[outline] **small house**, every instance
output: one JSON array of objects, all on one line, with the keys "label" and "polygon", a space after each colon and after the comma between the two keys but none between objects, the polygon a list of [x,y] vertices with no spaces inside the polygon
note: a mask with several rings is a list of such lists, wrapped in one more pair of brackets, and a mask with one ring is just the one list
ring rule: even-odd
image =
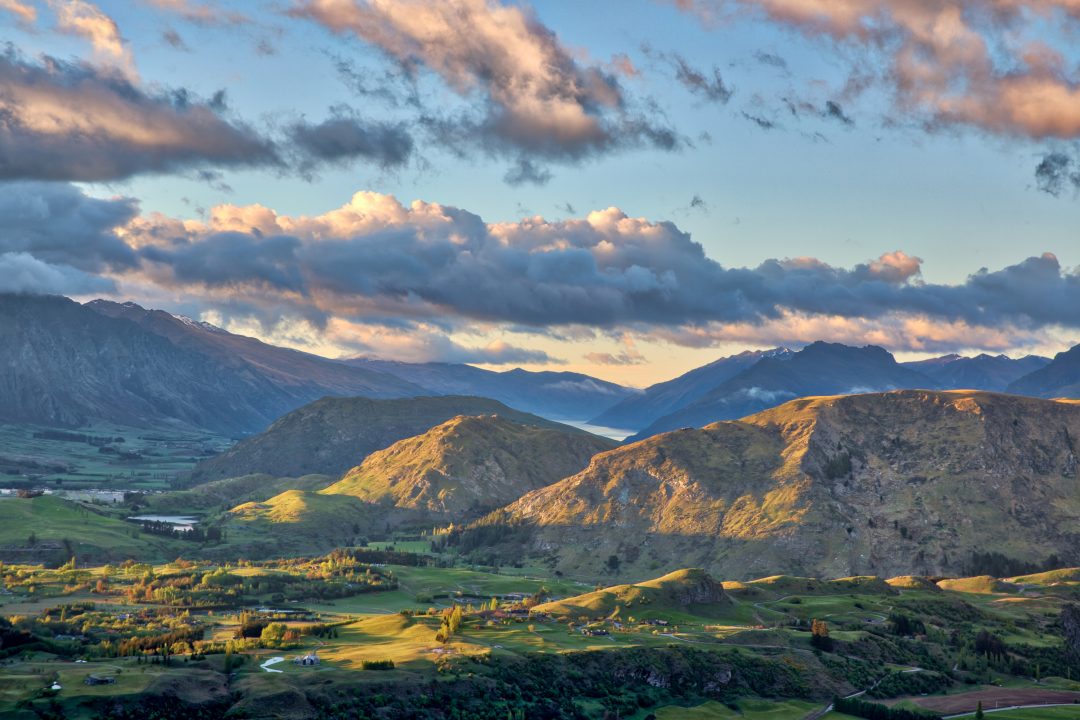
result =
[{"label": "small house", "polygon": [[320,664],[320,660],[315,650],[310,653],[302,656],[297,656],[294,660],[295,664],[303,666],[316,666]]}]

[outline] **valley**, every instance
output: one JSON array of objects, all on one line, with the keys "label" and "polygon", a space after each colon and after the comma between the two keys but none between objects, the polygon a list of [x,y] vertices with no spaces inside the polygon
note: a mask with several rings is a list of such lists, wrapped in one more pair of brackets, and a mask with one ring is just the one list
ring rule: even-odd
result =
[{"label": "valley", "polygon": [[[953,357],[903,365],[884,350],[826,344],[740,354],[632,394],[560,373],[478,373],[442,363],[425,366],[356,359],[338,369],[207,326],[132,306],[98,305],[56,312],[101,315],[112,333],[137,333],[146,352],[165,341],[224,363],[216,388],[228,374],[280,388],[280,415],[255,422],[248,402],[228,408],[167,402],[163,385],[132,383],[119,406],[98,393],[77,403],[87,413],[60,423],[9,419],[0,434],[0,716],[18,718],[431,718],[725,718],[920,718],[974,714],[980,702],[998,718],[1080,717],[1080,458],[1080,402],[1000,392],[1025,378],[1068,375],[1070,358]],[[356,371],[393,377],[379,392],[356,394],[343,384]],[[167,351],[155,361],[179,383],[196,378]],[[622,442],[587,431],[595,426],[636,428],[639,436]],[[964,381],[987,389],[942,389]]]}]

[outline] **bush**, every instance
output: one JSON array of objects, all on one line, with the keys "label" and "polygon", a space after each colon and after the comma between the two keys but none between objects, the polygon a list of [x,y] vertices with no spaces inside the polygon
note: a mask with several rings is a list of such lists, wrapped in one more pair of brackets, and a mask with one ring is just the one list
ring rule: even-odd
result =
[{"label": "bush", "polygon": [[362,669],[367,670],[391,670],[395,668],[395,665],[393,661],[389,659],[383,659],[379,660],[362,660]]}]

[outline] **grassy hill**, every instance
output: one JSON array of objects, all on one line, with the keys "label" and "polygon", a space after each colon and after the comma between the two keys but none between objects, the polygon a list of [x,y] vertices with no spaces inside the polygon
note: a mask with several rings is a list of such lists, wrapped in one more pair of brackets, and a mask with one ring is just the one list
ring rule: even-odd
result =
[{"label": "grassy hill", "polygon": [[373,453],[336,483],[321,492],[334,495],[350,495],[369,501],[426,511],[458,522],[514,501],[526,492],[546,486],[583,469],[596,453],[615,447],[615,442],[589,434],[520,424],[496,415],[476,417],[457,416],[420,435],[399,441],[388,448]]},{"label": "grassy hill", "polygon": [[[593,577],[609,571],[608,559],[615,554],[620,575],[634,577],[690,563],[734,579],[777,573],[827,576],[978,575],[977,558],[990,555],[1011,565],[1039,568],[1054,554],[1066,565],[1078,562],[1076,536],[1080,506],[1074,438],[1080,438],[1080,408],[1078,404],[972,391],[898,391],[889,393],[800,399],[744,419],[664,434],[603,454],[581,473],[525,496],[461,534],[463,547],[483,545],[517,558],[528,552],[566,572]],[[503,543],[494,527],[513,529]]]},{"label": "grassy hill", "polygon": [[24,499],[12,497],[0,498],[0,560],[13,563],[64,562],[74,555],[81,562],[109,562],[127,559],[151,560],[175,557],[192,546],[181,541],[141,533],[137,526],[124,520],[120,516],[79,503],[47,495]]},{"label": "grassy hill", "polygon": [[252,474],[299,477],[310,474],[341,475],[364,460],[370,453],[387,447],[401,439],[418,435],[458,415],[497,415],[523,425],[561,429],[567,432],[581,432],[564,425],[512,409],[495,400],[466,396],[439,396],[383,400],[359,397],[349,398],[323,398],[287,414],[276,421],[264,432],[241,441],[227,451],[200,463],[191,474],[192,484]]},{"label": "grassy hill", "polygon": [[388,513],[386,509],[349,496],[330,496],[304,490],[287,490],[263,502],[245,502],[228,511],[231,518],[228,528],[230,542],[233,546],[246,548],[248,554],[261,556],[274,551],[292,553],[324,550],[338,546],[355,544],[358,539],[376,531],[381,534],[389,524],[397,522],[407,511]]},{"label": "grassy hill", "polygon": [[652,580],[636,584],[617,585],[577,596],[536,606],[534,611],[561,617],[598,619],[612,617],[633,616],[638,619],[668,618],[672,615],[694,614],[706,617],[716,617],[728,610],[731,603],[722,584],[700,569],[682,569]]}]

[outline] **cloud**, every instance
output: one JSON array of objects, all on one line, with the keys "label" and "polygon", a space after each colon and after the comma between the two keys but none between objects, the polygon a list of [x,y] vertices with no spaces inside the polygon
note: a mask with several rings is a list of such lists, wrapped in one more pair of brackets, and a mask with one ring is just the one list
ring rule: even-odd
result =
[{"label": "cloud", "polygon": [[624,333],[620,341],[623,347],[618,353],[596,352],[587,353],[584,357],[588,362],[601,365],[620,366],[640,365],[648,363],[646,359],[638,349],[632,337],[628,333]]},{"label": "cloud", "polygon": [[788,68],[788,64],[784,58],[776,54],[762,51],[759,51],[754,54],[754,57],[760,64],[769,66],[786,71]]},{"label": "cloud", "polygon": [[0,182],[0,254],[29,254],[46,263],[66,265],[87,272],[133,269],[138,263],[136,251],[116,235],[115,230],[132,221],[138,213],[137,204],[128,199],[98,199],[89,197],[75,187],[62,183],[28,182]]},{"label": "cloud", "polygon": [[177,50],[187,52],[191,52],[190,48],[176,30],[169,28],[162,33],[162,40],[167,44]]},{"label": "cloud", "polygon": [[245,24],[250,22],[250,18],[241,13],[224,9],[207,4],[196,3],[189,0],[140,0],[145,4],[174,14],[189,22],[200,25],[230,25]]},{"label": "cloud", "polygon": [[545,168],[534,163],[526,157],[521,157],[506,173],[504,177],[505,182],[512,186],[519,186],[524,184],[545,185],[552,177],[551,172]]},{"label": "cloud", "polygon": [[778,127],[776,122],[760,115],[748,113],[744,111],[741,114],[743,118],[753,123],[762,130],[772,130]]},{"label": "cloud", "polygon": [[669,150],[682,146],[676,133],[653,119],[652,114],[634,113],[630,99],[615,75],[625,72],[625,64],[615,63],[616,73],[565,48],[556,35],[525,8],[486,0],[447,0],[435,3],[418,0],[304,0],[291,14],[311,19],[338,34],[351,35],[378,49],[397,64],[403,74],[415,78],[426,72],[436,76],[452,91],[467,101],[469,110],[425,113],[421,121],[433,139],[459,153],[476,150],[495,156],[528,157],[570,162],[631,147],[650,147]]},{"label": "cloud", "polygon": [[49,0],[49,4],[55,15],[57,30],[66,34],[80,36],[90,41],[96,55],[123,71],[131,77],[135,77],[134,60],[127,45],[121,36],[116,22],[98,7],[87,0]]},{"label": "cloud", "polygon": [[150,94],[119,73],[100,68],[45,58],[42,64],[31,64],[11,52],[0,56],[0,160],[0,179],[30,179],[100,181],[121,179],[142,173],[177,172],[205,165],[228,167],[275,164],[277,160],[273,146],[245,124],[228,121],[209,103],[196,100],[185,91]]},{"label": "cloud", "polygon": [[5,11],[15,15],[19,22],[25,25],[31,25],[37,21],[37,12],[36,8],[19,0],[0,0],[0,11]]},{"label": "cloud", "polygon": [[0,293],[21,293],[77,295],[109,293],[116,291],[114,283],[107,279],[83,272],[69,266],[49,264],[27,253],[7,252],[0,252]]},{"label": "cloud", "polygon": [[1035,138],[1074,138],[1080,136],[1080,83],[1067,59],[1076,31],[1080,29],[1080,5],[1074,0],[959,0],[955,2],[928,2],[920,0],[668,0],[678,8],[696,14],[711,25],[747,17],[763,19],[841,48],[852,64],[853,78],[872,66],[871,74],[891,90],[897,111],[931,126],[969,126],[994,134]]},{"label": "cloud", "polygon": [[685,58],[676,53],[671,53],[668,57],[674,67],[676,80],[691,92],[702,97],[708,101],[726,105],[735,92],[725,83],[718,68],[714,65],[710,72],[700,70],[690,65]]},{"label": "cloud", "polygon": [[366,160],[383,169],[397,168],[407,163],[414,149],[413,138],[406,127],[399,123],[370,121],[362,118],[347,108],[338,108],[333,110],[329,118],[319,123],[296,122],[287,129],[288,137],[303,156],[300,166],[303,171],[309,172],[315,165],[347,163],[359,159]]},{"label": "cloud", "polygon": [[[957,284],[930,284],[921,279],[922,260],[898,250],[844,269],[810,257],[767,260],[756,267],[730,268],[720,265],[675,224],[631,217],[614,207],[561,221],[532,216],[513,222],[491,223],[461,208],[417,201],[405,206],[392,196],[362,191],[340,208],[315,216],[288,216],[261,205],[214,207],[205,221],[136,214],[137,206],[126,198],[94,199],[72,186],[56,183],[7,183],[0,191],[0,253],[21,268],[29,267],[26,256],[55,269],[66,283],[79,284],[87,273],[143,296],[184,297],[227,320],[254,318],[266,328],[277,328],[281,319],[325,333],[337,323],[383,328],[381,336],[403,339],[430,332],[445,335],[478,327],[561,336],[577,328],[622,333],[622,350],[588,357],[593,363],[636,364],[641,358],[628,334],[695,347],[735,341],[772,344],[826,339],[922,351],[967,347],[1006,349],[1022,338],[1037,342],[1053,329],[1080,327],[1080,270],[1064,268],[1048,253],[998,270],[981,269]],[[551,362],[514,346],[456,343],[428,351],[478,362]]]},{"label": "cloud", "polygon": [[1039,190],[1053,196],[1057,197],[1070,188],[1075,192],[1080,190],[1080,164],[1071,156],[1061,151],[1054,151],[1045,155],[1038,164],[1035,171],[1036,185]]}]

